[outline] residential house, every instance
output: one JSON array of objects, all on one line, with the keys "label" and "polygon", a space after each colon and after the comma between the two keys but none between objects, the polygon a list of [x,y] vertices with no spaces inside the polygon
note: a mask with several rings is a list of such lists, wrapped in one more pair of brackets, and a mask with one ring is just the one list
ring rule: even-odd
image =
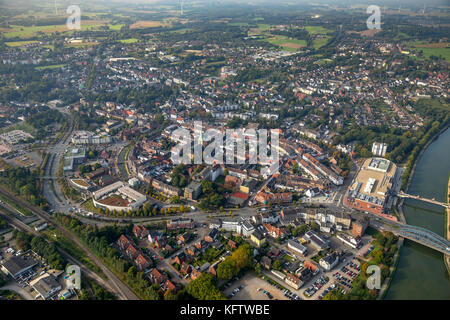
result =
[{"label": "residential house", "polygon": [[125,235],[121,235],[117,242],[118,245],[121,250],[126,250],[131,243],[131,242]]},{"label": "residential house", "polygon": [[260,264],[261,262],[261,267],[262,265],[265,269],[270,270],[272,266],[272,260],[267,256],[263,256],[261,259]]},{"label": "residential house", "polygon": [[267,232],[271,237],[275,238],[279,238],[283,239],[286,235],[286,231],[284,227],[277,227],[273,225],[265,223],[263,223],[263,227],[267,230]]},{"label": "residential house", "polygon": [[324,257],[320,259],[319,263],[325,270],[329,271],[337,265],[339,261],[339,257],[337,253],[333,252],[334,253],[328,254]]},{"label": "residential house", "polygon": [[125,251],[126,254],[131,260],[135,260],[140,253],[138,249],[137,250],[133,244],[132,245],[131,243]]},{"label": "residential house", "polygon": [[287,274],[285,278],[285,282],[290,286],[297,290],[303,285],[303,283],[300,279],[295,276],[291,274]]},{"label": "residential house", "polygon": [[217,238],[219,234],[219,233],[218,229],[213,228],[208,234],[208,235],[205,236],[205,241],[210,242],[208,243],[214,242]]},{"label": "residential house", "polygon": [[134,225],[133,229],[133,233],[137,238],[142,239],[148,236],[149,235],[149,231],[144,226]]},{"label": "residential house", "polygon": [[264,237],[260,231],[256,230],[251,234],[250,238],[253,243],[258,247],[259,247],[265,243],[266,242],[266,238]]},{"label": "residential house", "polygon": [[143,271],[152,265],[152,261],[151,260],[140,253],[139,253],[137,257],[134,261],[139,271]]}]

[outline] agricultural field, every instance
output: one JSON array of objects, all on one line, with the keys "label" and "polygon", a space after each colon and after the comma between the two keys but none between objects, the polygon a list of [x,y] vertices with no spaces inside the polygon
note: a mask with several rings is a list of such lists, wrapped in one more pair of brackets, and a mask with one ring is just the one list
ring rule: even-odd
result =
[{"label": "agricultural field", "polygon": [[170,27],[171,25],[171,23],[160,21],[145,21],[141,20],[143,21],[138,21],[130,25],[130,29],[140,29],[145,28],[164,27]]},{"label": "agricultural field", "polygon": [[314,50],[315,49],[317,49],[327,44],[330,38],[330,37],[325,36],[327,37],[315,39],[312,42]]},{"label": "agricultural field", "polygon": [[305,28],[308,32],[311,35],[315,35],[319,34],[324,35],[333,31],[334,30],[327,29],[321,26],[306,26]]},{"label": "agricultural field", "polygon": [[328,34],[332,32],[334,30],[327,29],[321,26],[306,26],[305,28],[311,36],[313,38],[312,43],[314,49],[317,49],[327,44],[327,43],[331,37]]},{"label": "agricultural field", "polygon": [[282,36],[278,35],[273,37],[265,39],[263,40],[280,47],[284,50],[291,52],[295,52],[299,49],[307,46],[306,40],[300,40],[291,38],[284,36]]},{"label": "agricultural field", "polygon": [[30,44],[36,43],[39,42],[34,40],[32,41],[19,41],[5,42],[6,45],[10,47],[19,47],[24,46]]},{"label": "agricultural field", "polygon": [[138,39],[134,38],[128,38],[130,39],[126,39],[118,40],[118,41],[125,44],[129,44],[138,42]]},{"label": "agricultural field", "polygon": [[[62,32],[73,33],[74,30],[69,30],[65,23],[60,25],[31,26],[10,25],[12,26],[9,28],[1,28],[0,31],[6,39],[14,38],[18,37],[23,39],[30,38],[35,36],[39,33],[50,34],[57,32]],[[84,22],[81,19],[81,30],[85,31],[90,30],[96,30],[100,29],[105,26],[107,26],[112,30],[119,30],[124,24],[113,25],[108,23],[108,21],[96,20],[88,20]]]},{"label": "agricultural field", "polygon": [[56,65],[41,66],[34,68],[37,70],[38,70],[55,69],[60,68],[66,65],[64,64],[58,64]]},{"label": "agricultural field", "polygon": [[263,34],[270,30],[270,27],[272,27],[268,24],[257,24],[259,25],[255,28],[250,28],[248,32],[248,36],[259,35]]},{"label": "agricultural field", "polygon": [[409,42],[408,47],[413,51],[417,53],[422,52],[424,58],[429,58],[432,56],[441,57],[450,62],[450,43],[446,42],[440,43],[429,43],[425,41],[416,41],[414,42]]}]

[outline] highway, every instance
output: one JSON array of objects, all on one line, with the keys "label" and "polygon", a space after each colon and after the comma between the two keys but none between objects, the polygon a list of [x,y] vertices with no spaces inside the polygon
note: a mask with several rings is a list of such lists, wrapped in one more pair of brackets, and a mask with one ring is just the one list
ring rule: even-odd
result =
[{"label": "highway", "polygon": [[[49,158],[45,168],[44,167],[43,195],[51,205],[52,209],[58,212],[67,212],[70,204],[66,201],[59,184],[56,179],[57,175],[58,167],[62,157],[70,141],[70,138],[75,127],[76,127],[76,123],[73,122],[72,117],[68,116],[69,122],[69,128],[68,132],[64,135],[60,141],[48,149]],[[52,181],[53,189],[50,184],[50,181]]]}]

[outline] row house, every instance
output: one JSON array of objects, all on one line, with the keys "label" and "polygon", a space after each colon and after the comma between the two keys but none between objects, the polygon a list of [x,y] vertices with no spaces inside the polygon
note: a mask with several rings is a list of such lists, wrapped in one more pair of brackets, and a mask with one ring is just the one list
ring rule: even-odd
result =
[{"label": "row house", "polygon": [[148,236],[149,234],[149,233],[148,229],[143,226],[135,225],[134,225],[133,229],[133,233],[137,238],[142,239]]},{"label": "row house", "polygon": [[255,197],[255,200],[260,203],[266,205],[269,203],[276,203],[280,202],[285,203],[292,202],[292,193],[277,193],[273,194],[271,193],[266,193],[262,191],[259,191]]},{"label": "row house", "polygon": [[266,230],[269,235],[274,238],[279,238],[283,239],[286,235],[286,231],[285,228],[281,227],[279,228],[273,225],[265,223],[263,223],[263,226]]},{"label": "row house", "polygon": [[167,279],[167,275],[166,274],[161,272],[156,268],[154,268],[148,275],[149,278],[152,283],[160,284],[165,283]]},{"label": "row house", "polygon": [[137,257],[134,261],[139,271],[143,271],[152,265],[152,261],[143,255],[139,253]]}]

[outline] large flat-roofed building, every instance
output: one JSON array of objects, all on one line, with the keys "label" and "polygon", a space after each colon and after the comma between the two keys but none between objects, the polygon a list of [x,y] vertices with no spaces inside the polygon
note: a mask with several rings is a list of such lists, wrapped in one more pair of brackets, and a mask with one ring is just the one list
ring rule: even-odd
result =
[{"label": "large flat-roofed building", "polygon": [[73,135],[71,139],[72,143],[75,144],[104,144],[112,142],[112,141],[111,137],[107,134],[102,134],[98,135],[88,131],[76,131]]},{"label": "large flat-roofed building", "polygon": [[30,270],[39,263],[35,260],[30,258],[29,259],[25,259],[21,257],[15,256],[13,256],[2,264],[1,269],[4,273],[9,275],[15,279],[19,277],[23,274]]},{"label": "large flat-roofed building", "polygon": [[195,200],[200,196],[202,192],[202,188],[200,183],[195,181],[192,181],[185,189],[184,197],[187,199],[191,200]]},{"label": "large flat-roofed building", "polygon": [[68,148],[65,154],[63,164],[63,170],[68,171],[73,170],[75,166],[84,162],[86,157],[85,150],[84,148],[75,148],[71,147],[69,148]]},{"label": "large flat-roofed building", "polygon": [[287,247],[296,253],[297,253],[304,256],[305,255],[307,254],[307,248],[301,244],[297,242],[292,240],[288,240],[288,244]]},{"label": "large flat-roofed building", "polygon": [[385,211],[385,206],[397,172],[397,166],[390,161],[382,158],[370,158],[365,160],[353,183],[349,188],[343,203],[357,210],[365,211],[376,214],[383,214]]},{"label": "large flat-roofed building", "polygon": [[122,181],[119,181],[98,190],[92,193],[95,200],[96,200],[107,194],[108,194],[117,190],[125,185]]},{"label": "large flat-roofed building", "polygon": [[321,250],[326,249],[330,247],[330,241],[322,237],[311,230],[310,230],[306,232],[303,238],[310,242],[316,249]]},{"label": "large flat-roofed building", "polygon": [[53,275],[44,275],[44,276],[38,278],[38,279],[34,280],[30,283],[31,287],[37,292],[38,292],[39,296],[46,300],[54,295],[62,289],[62,285],[57,281]]},{"label": "large flat-roofed building", "polygon": [[130,187],[125,185],[122,181],[119,181],[114,183],[96,191],[92,193],[93,197],[93,203],[95,207],[112,210],[121,211],[127,211],[136,209],[142,205],[147,199],[145,195],[135,190]]}]

